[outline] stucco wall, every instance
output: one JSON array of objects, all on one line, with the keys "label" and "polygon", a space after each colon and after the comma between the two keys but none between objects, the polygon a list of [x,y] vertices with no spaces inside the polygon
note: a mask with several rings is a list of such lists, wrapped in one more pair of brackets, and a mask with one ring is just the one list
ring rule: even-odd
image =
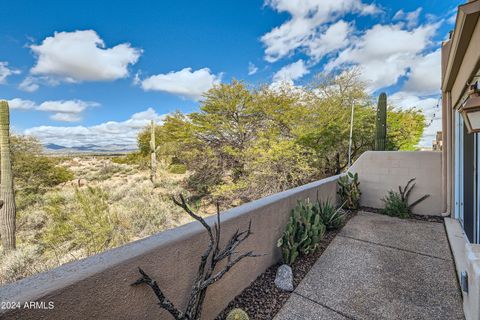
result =
[{"label": "stucco wall", "polygon": [[[173,319],[170,315],[159,309],[152,290],[146,286],[134,287],[129,286],[138,278],[137,266],[139,266],[156,279],[167,296],[178,306],[184,306],[197,269],[199,258],[206,247],[207,239],[206,234],[200,224],[194,222],[106,252],[80,261],[68,264],[48,272],[37,275],[0,288],[0,301],[54,301],[54,310],[16,310],[12,311],[0,310],[0,319],[103,319]],[[319,198],[335,200],[338,175],[297,188],[280,193],[249,203],[222,213],[222,238],[225,242],[237,228],[246,228],[251,218],[253,235],[237,251],[252,250],[267,256],[242,261],[228,273],[220,282],[209,288],[207,296],[203,319],[212,319],[238,294],[269,267],[280,259],[280,253],[276,245],[291,211],[297,200],[309,197],[315,199],[318,191]],[[213,224],[215,217],[209,217],[206,222]]]},{"label": "stucco wall", "polygon": [[399,185],[405,186],[408,181],[412,178],[416,177],[416,185],[412,192],[410,199],[413,201],[425,194],[430,194],[430,197],[415,207],[412,211],[417,214],[428,215],[441,215],[444,209],[444,200],[442,194],[442,156],[441,152],[418,151],[408,152],[390,152],[370,151],[364,153],[353,165],[350,170],[359,174],[361,197],[361,205],[376,208],[384,208],[384,203],[380,200],[387,194],[388,190],[398,190]]}]

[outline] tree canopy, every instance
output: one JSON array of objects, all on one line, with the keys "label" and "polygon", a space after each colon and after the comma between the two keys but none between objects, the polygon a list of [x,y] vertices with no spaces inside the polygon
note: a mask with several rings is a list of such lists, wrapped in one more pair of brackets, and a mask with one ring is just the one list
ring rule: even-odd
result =
[{"label": "tree canopy", "polygon": [[[316,179],[340,173],[347,168],[350,126],[351,106],[355,107],[352,146],[352,160],[356,159],[366,150],[374,150],[376,105],[353,69],[335,77],[319,75],[311,85],[300,88],[289,85],[251,87],[243,82],[235,81],[229,84],[219,84],[206,93],[198,111],[188,114],[177,112],[170,115],[156,129],[156,138],[161,146],[159,156],[171,163],[184,163],[192,173],[189,178],[189,186],[201,195],[211,194],[217,199],[246,201],[306,183]],[[418,143],[423,133],[425,122],[424,114],[415,108],[405,109],[390,107],[388,113],[387,150],[413,150]],[[142,154],[148,154],[149,132],[147,128],[139,134],[139,147]]]}]

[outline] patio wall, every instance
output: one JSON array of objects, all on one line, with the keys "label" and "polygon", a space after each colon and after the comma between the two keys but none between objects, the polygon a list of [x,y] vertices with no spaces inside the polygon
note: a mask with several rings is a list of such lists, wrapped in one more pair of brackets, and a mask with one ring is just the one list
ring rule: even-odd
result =
[{"label": "patio wall", "polygon": [[[0,318],[5,319],[136,319],[173,319],[170,315],[160,309],[151,289],[146,286],[131,287],[130,284],[139,277],[137,267],[141,267],[151,276],[156,279],[166,295],[178,306],[184,306],[196,273],[199,257],[206,247],[207,241],[206,233],[199,223],[194,222],[106,252],[80,261],[74,262],[0,288],[0,302],[21,302],[29,301],[48,302],[53,301],[55,308],[47,310],[0,310]],[[277,240],[281,235],[290,213],[297,200],[309,197],[315,199],[318,192],[320,198],[335,200],[338,175],[249,203],[222,213],[222,237],[224,241],[238,228],[245,229],[251,219],[253,235],[237,251],[253,250],[257,253],[266,253],[263,257],[245,260],[232,269],[220,282],[209,288],[205,305],[203,319],[211,320],[238,294],[269,267],[280,259],[280,253],[276,245]],[[209,217],[206,222],[213,224],[215,217]]]},{"label": "patio wall", "polygon": [[397,152],[369,151],[361,155],[359,159],[354,163],[350,170],[359,174],[361,197],[361,205],[374,208],[383,208],[384,204],[381,199],[386,195],[389,190],[397,190],[400,184],[403,188],[411,178],[416,178],[416,185],[410,196],[410,201],[414,201],[427,193],[431,196],[413,208],[413,212],[417,214],[426,215],[442,215],[445,209],[444,197],[442,193],[442,156],[441,152],[428,151]]}]

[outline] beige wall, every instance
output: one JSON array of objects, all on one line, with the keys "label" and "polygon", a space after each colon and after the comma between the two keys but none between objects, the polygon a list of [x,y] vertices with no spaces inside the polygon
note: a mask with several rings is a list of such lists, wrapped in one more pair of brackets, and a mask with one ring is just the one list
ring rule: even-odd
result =
[{"label": "beige wall", "polygon": [[[199,257],[206,247],[207,241],[206,235],[199,223],[191,223],[92,257],[60,267],[51,271],[34,276],[0,288],[0,301],[53,301],[55,306],[54,310],[22,310],[10,311],[0,310],[0,319],[103,319],[171,319],[171,316],[160,310],[151,289],[145,286],[137,287],[130,286],[138,277],[137,267],[139,266],[156,279],[167,296],[177,305],[183,307],[186,302],[198,264]],[[209,288],[207,296],[203,319],[212,319],[238,294],[269,267],[280,259],[280,253],[276,245],[296,200],[308,198],[315,199],[318,191],[319,198],[335,201],[338,175],[258,200],[230,210],[222,214],[222,236],[224,241],[238,228],[246,228],[251,218],[253,235],[243,244],[239,251],[248,250],[267,254],[262,257],[243,261],[235,267],[217,284]],[[212,225],[214,216],[206,220]]]},{"label": "beige wall", "polygon": [[406,152],[390,152],[370,151],[364,153],[354,164],[350,170],[359,174],[361,197],[361,205],[376,208],[384,208],[384,203],[380,200],[387,194],[388,190],[398,190],[399,185],[405,186],[408,181],[412,178],[416,177],[416,186],[413,190],[410,198],[412,202],[425,194],[430,194],[430,197],[415,207],[412,211],[417,214],[428,215],[442,215],[444,208],[444,199],[442,191],[442,156],[441,152],[420,151]]}]

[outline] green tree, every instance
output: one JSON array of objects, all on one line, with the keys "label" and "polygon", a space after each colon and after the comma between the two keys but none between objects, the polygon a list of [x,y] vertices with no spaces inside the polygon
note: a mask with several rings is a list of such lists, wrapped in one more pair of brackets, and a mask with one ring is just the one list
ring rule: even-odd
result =
[{"label": "green tree", "polygon": [[42,145],[36,138],[29,136],[14,135],[11,137],[12,151],[12,167],[16,194],[17,204],[20,210],[24,208],[37,200],[40,195],[44,193],[50,188],[74,179],[74,174],[69,170],[59,164],[59,160],[53,157],[49,157],[42,155]]}]

